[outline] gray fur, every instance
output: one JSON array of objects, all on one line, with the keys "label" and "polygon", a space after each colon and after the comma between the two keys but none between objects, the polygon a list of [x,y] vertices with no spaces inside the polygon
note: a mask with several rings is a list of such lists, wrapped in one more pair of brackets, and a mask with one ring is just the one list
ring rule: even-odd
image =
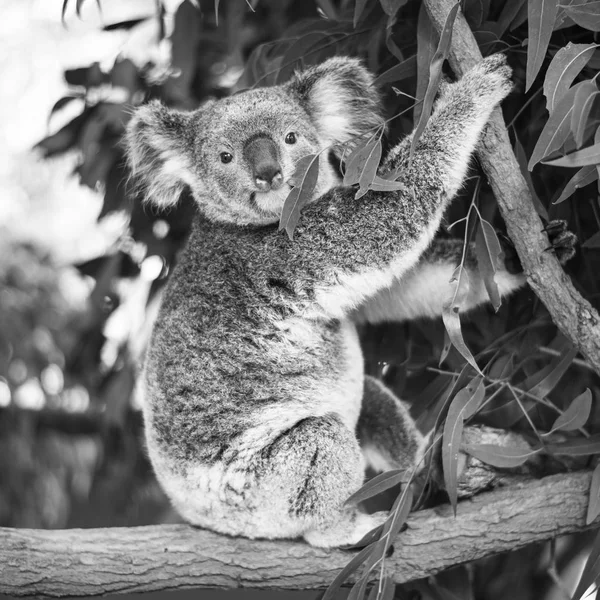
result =
[{"label": "gray fur", "polygon": [[[353,189],[342,188],[328,161],[322,160],[313,202],[304,209],[292,243],[276,226],[296,162],[304,155],[336,147],[382,123],[378,95],[369,72],[355,59],[337,58],[297,75],[284,86],[251,91],[209,104],[190,114],[176,113],[153,103],[138,110],[128,129],[129,161],[151,200],[163,206],[174,203],[182,188],[189,185],[199,207],[192,233],[169,282],[150,343],[145,366],[146,405],[145,412],[148,449],[158,477],[181,514],[192,523],[229,534],[270,538],[302,536],[313,545],[330,546],[354,543],[386,516],[364,514],[342,504],[362,484],[364,465],[356,433],[365,385],[376,390],[377,402],[362,408],[363,419],[378,423],[377,414],[393,414],[397,429],[390,427],[382,435],[386,464],[412,468],[422,456],[426,440],[416,429],[402,403],[380,385],[365,379],[355,323],[363,308],[390,289],[402,294],[402,282],[419,281],[419,268],[438,262],[445,268],[456,264],[454,253],[430,251],[429,260],[421,258],[433,239],[446,206],[462,183],[472,151],[493,107],[511,91],[510,70],[500,54],[486,59],[457,83],[446,86],[409,164],[409,138],[391,150],[380,173],[402,166],[407,192],[369,193],[355,201]],[[281,189],[260,192],[244,153],[245,144],[258,136],[273,139],[285,183]],[[297,134],[298,142],[290,145],[283,141],[290,130]],[[218,156],[226,150],[234,159],[223,165]],[[517,275],[509,291],[524,283]]]}]

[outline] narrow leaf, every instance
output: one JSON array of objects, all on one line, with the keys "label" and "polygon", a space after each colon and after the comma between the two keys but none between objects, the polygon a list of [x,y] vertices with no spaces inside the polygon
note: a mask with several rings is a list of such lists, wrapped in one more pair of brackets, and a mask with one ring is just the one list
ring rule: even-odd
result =
[{"label": "narrow leaf", "polygon": [[404,470],[391,470],[379,474],[368,481],[356,492],[349,497],[344,504],[348,505],[357,504],[366,499],[374,496],[400,483],[406,476]]},{"label": "narrow leaf", "polygon": [[559,158],[542,162],[547,165],[565,167],[581,167],[589,165],[596,165],[600,164],[600,143],[597,143],[592,146],[583,149]]},{"label": "narrow leaf", "polygon": [[215,0],[214,5],[215,17],[215,21],[217,28],[219,24],[219,8],[220,0]]},{"label": "narrow leaf", "polygon": [[[360,182],[364,169],[373,153],[381,155],[381,143],[378,137],[373,137],[358,144],[346,161],[343,183],[344,186],[350,186]],[[379,144],[379,150],[375,149]]]},{"label": "narrow leaf", "polygon": [[540,135],[531,156],[528,166],[530,172],[535,165],[553,152],[559,149],[567,139],[571,132],[571,116],[573,109],[574,98],[581,84],[581,83],[569,89],[551,114]]},{"label": "narrow leaf", "polygon": [[591,524],[600,514],[600,463],[598,463],[595,468],[592,477],[590,486],[589,499],[586,520],[586,525]]},{"label": "narrow leaf", "polygon": [[378,542],[374,542],[357,553],[352,559],[340,572],[328,587],[321,600],[333,600],[341,587],[347,580],[351,574],[355,572],[369,557],[373,552],[377,543]]},{"label": "narrow leaf", "polygon": [[499,257],[502,251],[497,235],[490,223],[480,217],[479,226],[477,230],[475,244],[479,273],[481,274],[485,287],[493,307],[497,312],[501,305],[501,300],[498,286],[494,278],[497,268]]},{"label": "narrow leaf", "polygon": [[578,352],[576,348],[571,348],[554,364],[551,371],[538,383],[528,390],[531,394],[540,398],[544,398],[553,390],[570,366]]},{"label": "narrow leaf", "polygon": [[555,22],[558,6],[558,0],[528,0],[528,31],[529,35],[527,51],[526,84],[525,92],[527,92],[533,83],[543,63]]},{"label": "narrow leaf", "polygon": [[573,4],[563,7],[567,16],[573,20],[578,25],[591,31],[600,31],[600,2],[596,1],[587,1],[589,2]]},{"label": "narrow leaf", "polygon": [[375,191],[391,191],[406,190],[406,187],[403,183],[382,178],[376,175],[369,186],[369,189]]},{"label": "narrow leaf", "polygon": [[586,456],[600,453],[600,434],[595,434],[585,438],[575,438],[562,443],[546,445],[546,451],[550,454],[557,455],[580,456]]},{"label": "narrow leaf", "polygon": [[497,468],[514,468],[524,464],[527,460],[541,451],[541,449],[531,449],[501,446],[490,444],[474,444],[472,445],[463,445],[462,450],[481,461]]},{"label": "narrow leaf", "polygon": [[570,41],[566,46],[562,48],[556,53],[549,66],[546,75],[543,88],[543,92],[546,97],[548,111],[552,113],[571,85],[575,78],[581,71],[590,59],[597,45],[595,44],[574,44]]},{"label": "narrow leaf", "polygon": [[318,179],[319,171],[319,155],[310,155],[301,159],[298,163],[293,177],[296,181],[302,176],[300,185],[296,185],[291,191],[287,197],[282,208],[280,220],[279,230],[285,230],[292,241],[293,239],[293,234],[299,220],[301,210],[311,199]]},{"label": "narrow leaf", "polygon": [[429,75],[429,80],[423,103],[419,121],[413,133],[409,154],[411,159],[419,139],[425,127],[430,116],[442,73],[442,66],[447,57],[451,44],[454,23],[460,4],[456,3],[450,10],[446,19],[445,24],[440,36],[440,40],[435,53],[430,64]]},{"label": "narrow leaf", "polygon": [[592,403],[592,395],[589,388],[573,400],[569,406],[556,420],[552,427],[551,432],[559,430],[566,431],[571,431],[579,429],[584,426],[588,419],[591,411]]},{"label": "narrow leaf", "polygon": [[559,197],[553,204],[557,204],[562,202],[570,197],[576,190],[585,186],[597,180],[598,178],[598,168],[594,165],[590,165],[583,167],[568,181]]},{"label": "narrow leaf", "polygon": [[434,27],[427,12],[425,4],[421,3],[418,15],[417,28],[417,53],[416,58],[417,78],[415,95],[416,99],[413,109],[413,123],[419,122],[423,107],[423,101],[425,97],[428,86],[430,65],[434,56],[438,37],[437,32]]},{"label": "narrow leaf", "polygon": [[580,600],[582,597],[591,586],[595,584],[597,585],[600,571],[600,530],[596,535],[582,574],[576,589],[572,597],[572,600]]},{"label": "narrow leaf", "polygon": [[[571,130],[573,134],[578,148],[582,146],[585,140],[585,136],[586,130],[589,130],[589,118],[595,102],[600,95],[600,92],[594,82],[590,80],[583,83],[575,95],[573,109],[571,116]],[[593,120],[591,125],[596,125],[598,120]]]},{"label": "narrow leaf", "polygon": [[376,143],[368,154],[360,175],[359,182],[359,189],[355,195],[355,199],[358,199],[367,193],[376,176],[382,154],[382,146],[381,141],[379,138]]},{"label": "narrow leaf", "polygon": [[456,281],[456,283],[453,295],[448,302],[444,304],[442,311],[442,319],[450,340],[454,346],[471,366],[479,373],[481,372],[472,354],[466,345],[462,333],[460,319],[460,308],[467,294],[470,287],[468,273],[461,265],[455,271],[450,283]]},{"label": "narrow leaf", "polygon": [[356,0],[353,21],[353,26],[355,30],[362,14],[367,3],[367,0]]},{"label": "narrow leaf", "polygon": [[586,241],[583,245],[583,247],[588,248],[600,248],[600,232],[597,232],[587,240]]},{"label": "narrow leaf", "polygon": [[347,597],[347,600],[363,600],[365,596],[367,587],[369,580],[368,576],[364,576],[355,583]]},{"label": "narrow leaf", "polygon": [[403,525],[404,525],[411,510],[413,502],[413,490],[411,486],[406,486],[396,499],[390,512],[390,516],[384,524],[382,534],[382,538],[389,534],[389,539],[391,543],[393,543]]},{"label": "narrow leaf", "polygon": [[413,76],[417,73],[417,57],[413,55],[389,69],[385,71],[375,79],[373,86],[378,87],[385,83],[395,82],[404,80]]},{"label": "narrow leaf", "polygon": [[442,441],[442,459],[445,488],[448,495],[455,514],[456,510],[457,498],[458,460],[464,424],[464,419],[473,414],[473,403],[471,402],[480,387],[479,385],[474,391],[468,387],[464,388],[458,392],[450,405],[444,426]]}]

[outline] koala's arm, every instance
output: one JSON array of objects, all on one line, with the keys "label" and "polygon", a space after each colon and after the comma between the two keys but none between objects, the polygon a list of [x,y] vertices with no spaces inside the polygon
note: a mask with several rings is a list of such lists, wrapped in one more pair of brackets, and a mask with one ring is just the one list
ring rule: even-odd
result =
[{"label": "koala's arm", "polygon": [[[489,297],[479,270],[474,245],[468,245],[465,251],[462,239],[441,239],[434,241],[416,265],[402,277],[394,279],[393,283],[370,299],[357,311],[356,319],[362,322],[378,323],[388,321],[402,321],[420,318],[435,318],[441,316],[445,304],[451,300],[456,284],[450,282],[456,269],[464,258],[463,265],[467,275],[461,285],[468,285],[468,292],[461,303],[461,312],[469,311],[489,301]],[[514,271],[508,261],[500,260],[495,275],[495,280],[501,297],[505,297],[524,285],[527,280],[520,269]]]},{"label": "koala's arm", "polygon": [[407,189],[395,192],[371,192],[355,200],[355,189],[337,188],[305,209],[292,244],[280,234],[265,239],[268,255],[281,257],[280,267],[282,278],[297,292],[315,301],[328,317],[337,318],[345,316],[381,290],[388,287],[415,266],[431,242],[447,205],[462,183],[479,136],[494,106],[508,94],[511,88],[510,70],[501,54],[486,59],[455,84],[445,88],[409,162],[410,137],[393,149],[381,170],[403,169],[399,179]]}]

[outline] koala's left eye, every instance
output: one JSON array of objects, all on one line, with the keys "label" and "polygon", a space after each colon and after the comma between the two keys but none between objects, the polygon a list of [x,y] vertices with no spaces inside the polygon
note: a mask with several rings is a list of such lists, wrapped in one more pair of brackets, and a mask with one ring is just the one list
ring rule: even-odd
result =
[{"label": "koala's left eye", "polygon": [[296,134],[293,132],[291,132],[287,134],[285,139],[285,143],[290,144],[295,144],[297,140]]},{"label": "koala's left eye", "polygon": [[220,155],[221,162],[225,164],[229,163],[231,162],[233,158],[232,154],[231,154],[227,152],[222,152]]}]

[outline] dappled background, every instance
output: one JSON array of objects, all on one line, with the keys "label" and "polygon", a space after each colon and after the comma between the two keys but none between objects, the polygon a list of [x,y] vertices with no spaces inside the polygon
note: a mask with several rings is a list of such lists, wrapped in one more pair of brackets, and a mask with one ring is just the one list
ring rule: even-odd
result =
[{"label": "dappled background", "polygon": [[[193,208],[189,197],[165,214],[143,206],[130,184],[123,161],[122,134],[134,107],[154,97],[180,109],[192,109],[209,97],[220,97],[253,85],[267,85],[286,80],[295,69],[340,54],[358,54],[379,77],[388,117],[394,116],[382,141],[385,148],[411,130],[420,113],[437,38],[418,1],[290,0],[222,1],[217,19],[214,1],[159,2],[139,0],[87,2],[1,0],[0,52],[3,80],[0,99],[0,526],[45,528],[127,526],[180,521],[154,480],[144,449],[137,376],[160,294],[188,230]],[[542,220],[564,218],[582,245],[566,269],[581,293],[598,308],[600,287],[600,212],[596,160],[572,168],[546,167],[538,163],[598,143],[598,93],[595,78],[600,67],[600,52],[596,47],[600,16],[564,6],[546,29],[554,30],[546,53],[541,55],[537,73],[528,68],[528,14],[525,0],[467,0],[462,4],[484,55],[504,50],[515,73],[515,93],[503,104],[510,135]],[[586,392],[593,398],[586,433],[596,433],[600,422],[598,378],[552,323],[546,310],[527,288],[495,310],[486,306],[461,319],[467,347],[484,370],[488,402],[477,418],[484,424],[527,432],[548,431],[558,415]],[[433,425],[461,372],[463,384],[472,376],[439,320],[365,329],[362,334],[367,369],[409,401],[423,430]],[[461,567],[417,588],[423,597],[532,598],[560,598],[576,578],[589,540],[581,537],[484,561],[476,569]],[[504,227],[491,192],[474,165],[473,176],[448,216],[441,234],[474,239],[481,216],[502,233]],[[546,103],[552,62],[568,43],[581,45],[581,63],[554,106]]]}]

